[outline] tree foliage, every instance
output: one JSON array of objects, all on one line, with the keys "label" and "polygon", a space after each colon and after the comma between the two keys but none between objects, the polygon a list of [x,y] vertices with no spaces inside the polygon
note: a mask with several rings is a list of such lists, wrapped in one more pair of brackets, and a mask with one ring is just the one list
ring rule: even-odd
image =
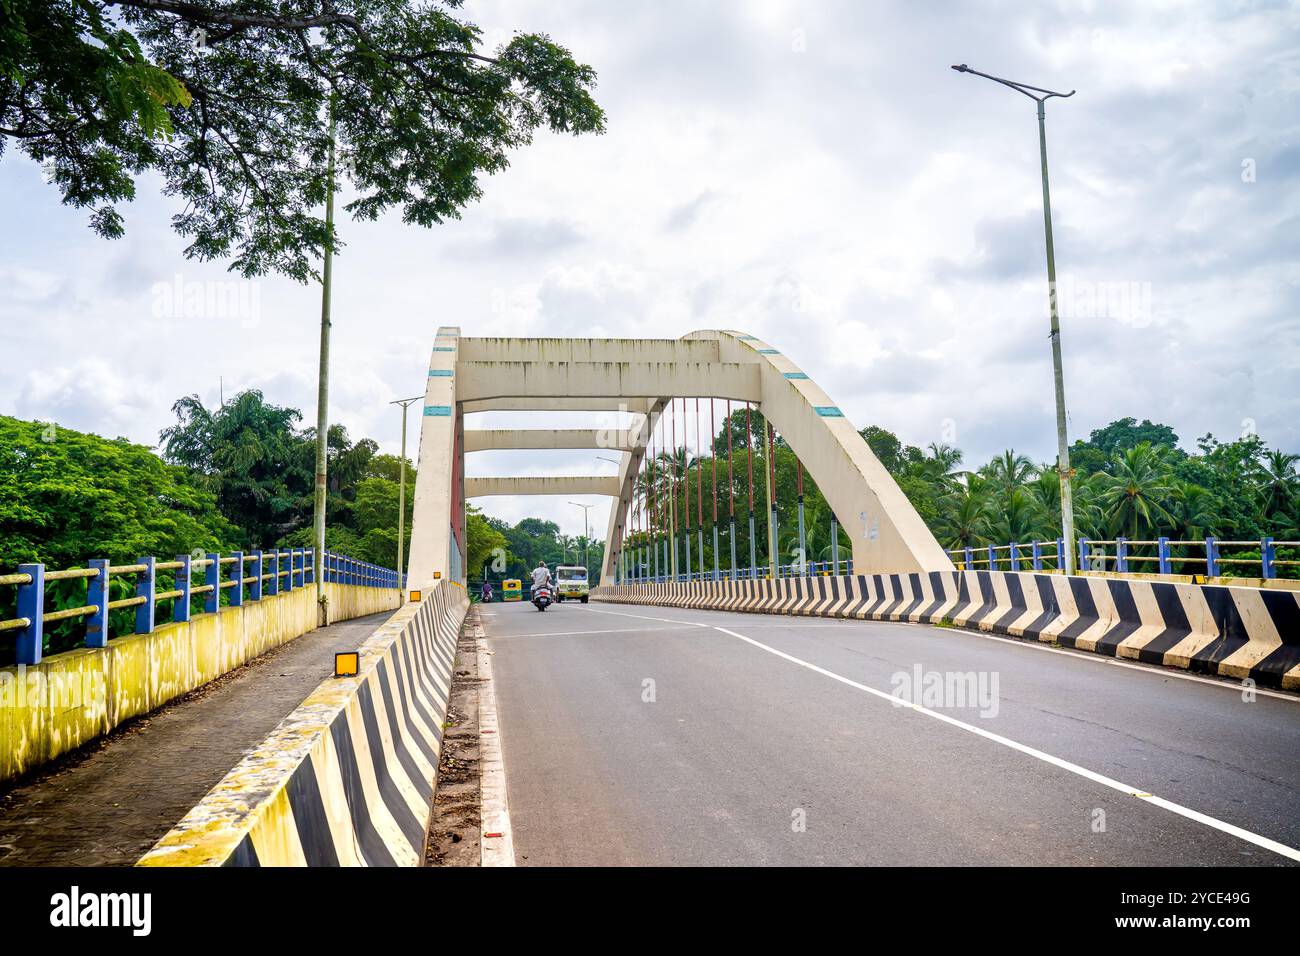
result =
[{"label": "tree foliage", "polygon": [[149,449],[120,438],[112,440],[55,426],[0,416],[0,566],[7,568],[26,562],[42,562],[53,568],[80,566],[90,557],[108,558],[116,563],[130,563],[142,555],[176,556],[196,549],[215,550],[234,542],[239,531],[220,513],[215,500],[200,478],[186,469],[165,463]]},{"label": "tree foliage", "polygon": [[506,168],[509,150],[528,144],[538,128],[573,134],[603,131],[604,114],[591,96],[596,74],[544,34],[517,34],[493,51],[484,51],[480,28],[457,15],[458,0],[5,0],[0,5],[0,151],[10,142],[44,166],[68,205],[92,209],[91,226],[106,238],[123,234],[119,203],[134,198],[138,176],[151,171],[163,178],[164,192],[184,203],[172,225],[189,243],[185,254],[202,260],[233,257],[232,268],[247,276],[276,272],[302,280],[315,275],[314,261],[324,247],[338,245],[321,216],[327,191],[328,109],[337,125],[340,182],[356,194],[344,207],[357,219],[373,219],[390,208],[400,209],[404,222],[429,226],[455,216],[481,193],[480,177]]},{"label": "tree foliage", "polygon": [[[1171,427],[1127,417],[1097,430],[1072,448],[1072,488],[1077,534],[1095,540],[1151,540],[1162,535],[1181,541],[1203,541],[1207,535],[1234,540],[1300,540],[1300,478],[1295,471],[1299,456],[1268,449],[1257,435],[1222,444],[1208,435],[1199,440],[1196,455],[1182,450]],[[937,443],[924,450],[907,444],[885,428],[867,425],[860,434],[946,549],[1056,540],[1061,531],[1060,485],[1054,462],[1037,464],[1010,448],[979,468],[964,471],[960,449]],[[645,468],[637,479],[638,501],[654,501],[655,508],[642,504],[631,541],[654,570],[654,553],[645,549],[647,526],[653,527],[661,543],[669,525],[670,499],[678,543],[679,569],[685,569],[685,531],[691,526],[691,568],[699,571],[698,538],[703,493],[704,569],[712,570],[712,457],[690,457],[682,446],[657,452],[653,473]],[[720,568],[730,568],[728,508],[734,497],[738,565],[749,566],[749,512],[755,512],[754,552],[759,565],[767,564],[769,509],[764,475],[769,463],[761,416],[752,412],[748,431],[743,408],[724,421],[711,446],[719,461]],[[793,451],[778,436],[774,444],[779,563],[794,563],[798,558],[797,465]],[[811,475],[803,475],[806,560],[830,560],[830,509]],[[840,523],[842,557],[850,553],[849,530]],[[731,480],[728,491],[727,432],[732,435]],[[1300,549],[1282,550],[1279,558],[1300,557]],[[754,480],[752,497],[748,478],[752,454]],[[1298,571],[1279,567],[1278,574],[1296,576]]]},{"label": "tree foliage", "polygon": [[[161,433],[163,456],[170,462],[187,467],[216,498],[221,511],[239,531],[243,547],[310,547],[314,499],[315,429],[298,429],[301,411],[267,403],[259,390],[246,390],[213,411],[194,396],[183,397],[173,407],[178,422]],[[367,438],[353,443],[342,426],[333,425],[327,437],[327,548],[387,567],[396,567],[400,458],[377,454],[377,443]],[[407,463],[406,528],[408,546],[416,470]]]}]

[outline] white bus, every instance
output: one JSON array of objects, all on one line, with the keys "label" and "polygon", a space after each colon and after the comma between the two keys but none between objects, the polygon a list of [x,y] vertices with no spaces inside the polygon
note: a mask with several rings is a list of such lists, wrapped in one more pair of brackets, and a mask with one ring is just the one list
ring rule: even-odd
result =
[{"label": "white bus", "polygon": [[559,565],[556,571],[557,596],[559,601],[574,598],[588,604],[589,594],[588,570],[582,566],[571,566]]}]

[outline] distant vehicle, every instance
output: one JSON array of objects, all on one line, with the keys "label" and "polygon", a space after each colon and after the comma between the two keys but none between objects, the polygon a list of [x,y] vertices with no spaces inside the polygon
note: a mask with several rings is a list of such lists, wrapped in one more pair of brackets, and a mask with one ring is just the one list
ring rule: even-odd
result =
[{"label": "distant vehicle", "polygon": [[502,597],[504,601],[520,601],[522,598],[521,579],[505,579],[502,584]]},{"label": "distant vehicle", "polygon": [[588,603],[589,592],[588,570],[582,566],[568,566],[560,565],[556,571],[558,600],[572,599],[576,598],[583,603]]},{"label": "distant vehicle", "polygon": [[533,588],[532,595],[532,603],[536,606],[539,611],[544,611],[553,601],[554,592],[551,585],[544,584]]}]

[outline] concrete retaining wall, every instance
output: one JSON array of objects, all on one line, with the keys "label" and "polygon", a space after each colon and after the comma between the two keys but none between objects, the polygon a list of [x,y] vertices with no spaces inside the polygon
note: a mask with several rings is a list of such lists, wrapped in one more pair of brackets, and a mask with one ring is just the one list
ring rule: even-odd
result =
[{"label": "concrete retaining wall", "polygon": [[[315,586],[307,586],[210,614],[195,615],[190,622],[158,626],[153,633],[113,638],[105,648],[84,648],[53,655],[36,664],[0,667],[0,781],[10,779],[105,734],[131,718],[140,716],[241,666],[248,661],[317,627]],[[336,584],[326,584],[333,619],[344,620],[395,608],[399,599],[395,590]]]},{"label": "concrete retaining wall", "polygon": [[212,789],[138,864],[148,866],[284,866],[421,865],[448,701],[457,636],[470,602],[462,586],[442,580],[424,592],[423,601],[402,607],[361,646],[361,670],[355,678],[328,678],[261,744]]},{"label": "concrete retaining wall", "polygon": [[1022,572],[957,571],[900,574],[608,586],[594,587],[591,599],[679,607],[951,624],[1125,658],[1239,679],[1252,678],[1260,685],[1300,691],[1300,591]]}]

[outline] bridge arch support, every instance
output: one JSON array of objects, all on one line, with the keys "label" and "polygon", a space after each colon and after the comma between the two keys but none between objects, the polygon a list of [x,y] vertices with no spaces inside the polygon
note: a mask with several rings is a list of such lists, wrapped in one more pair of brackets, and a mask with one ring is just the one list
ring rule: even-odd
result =
[{"label": "bridge arch support", "polygon": [[[689,343],[710,342],[715,345],[718,363],[723,366],[749,366],[755,379],[755,396],[730,394],[712,396],[757,401],[759,409],[802,462],[851,539],[855,572],[866,573],[952,570],[952,562],[895,481],[845,415],[821,387],[784,354],[762,340],[742,332],[709,330],[690,333],[680,341]],[[619,564],[618,548],[624,536],[636,478],[645,454],[644,445],[624,454],[620,471],[619,498],[611,510],[602,580],[613,580]],[[657,400],[647,416],[645,433],[649,435],[668,398]],[[694,393],[677,391],[673,382],[666,382],[668,395]]]},{"label": "bridge arch support", "polygon": [[[866,573],[951,570],[953,564],[891,476],[832,399],[784,353],[755,337],[736,331],[702,330],[677,339],[550,339],[461,337],[457,328],[440,328],[431,354],[422,419],[417,484],[408,576],[413,589],[440,577],[464,581],[464,510],[467,491],[464,463],[465,452],[501,448],[574,448],[588,445],[619,454],[618,477],[574,476],[562,479],[568,494],[578,481],[592,493],[612,497],[602,579],[614,579],[636,479],[645,456],[647,439],[670,397],[685,396],[754,402],[800,459],[851,538],[855,572]],[[464,416],[482,410],[537,410],[625,411],[633,415],[630,427],[582,430],[465,430]],[[468,481],[468,494],[548,493],[545,479],[476,478]]]}]

